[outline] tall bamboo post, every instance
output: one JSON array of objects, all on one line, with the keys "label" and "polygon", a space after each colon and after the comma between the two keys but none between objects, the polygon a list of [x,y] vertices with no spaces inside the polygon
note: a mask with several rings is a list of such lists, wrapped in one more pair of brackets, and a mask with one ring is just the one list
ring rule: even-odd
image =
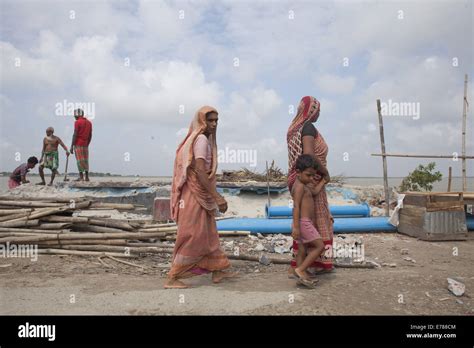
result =
[{"label": "tall bamboo post", "polygon": [[382,116],[381,111],[381,106],[380,99],[377,99],[377,106],[379,125],[380,137],[381,143],[381,147],[383,162],[384,187],[385,198],[386,204],[386,208],[385,210],[386,216],[389,216],[389,208],[390,210],[389,203],[390,203],[389,198],[388,182],[387,169],[387,162],[385,154],[385,148],[384,133]]},{"label": "tall bamboo post", "polygon": [[268,206],[269,208],[271,203],[270,198],[270,189],[269,178],[269,174],[268,161],[266,161],[266,171],[267,187],[267,192]]},{"label": "tall bamboo post", "polygon": [[[465,74],[464,87],[463,107],[462,132],[462,156],[466,155],[466,125],[467,103],[467,90],[468,76],[469,75]],[[462,189],[464,193],[467,189],[466,174],[466,159],[464,156],[462,159]]]},{"label": "tall bamboo post", "polygon": [[452,168],[453,167],[449,166],[448,175],[448,185],[447,192],[450,192],[451,191],[452,175]]}]

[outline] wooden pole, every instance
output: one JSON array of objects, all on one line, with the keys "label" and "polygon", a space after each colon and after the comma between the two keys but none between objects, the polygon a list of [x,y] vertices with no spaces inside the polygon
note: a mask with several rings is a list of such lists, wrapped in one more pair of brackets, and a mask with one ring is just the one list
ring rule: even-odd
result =
[{"label": "wooden pole", "polygon": [[381,106],[380,99],[377,99],[377,106],[379,125],[380,138],[381,144],[381,148],[383,160],[383,164],[384,186],[385,198],[386,204],[386,208],[385,210],[386,216],[389,216],[389,202],[388,180],[387,173],[387,162],[385,154],[385,145],[384,136],[383,121],[381,111]]},{"label": "wooden pole", "polygon": [[[418,158],[438,158],[453,159],[453,155],[422,155],[402,154],[390,154],[386,153],[385,155],[381,154],[371,154],[371,156],[376,156],[395,157],[399,157]],[[457,158],[474,159],[474,156],[457,156]]]},{"label": "wooden pole", "polygon": [[267,193],[268,203],[268,207],[270,207],[270,191],[269,176],[268,161],[266,161],[266,171],[267,187]]},{"label": "wooden pole", "polygon": [[451,190],[452,174],[452,168],[453,167],[449,166],[448,177],[448,185],[447,192],[450,192]]},{"label": "wooden pole", "polygon": [[[463,107],[462,132],[462,156],[464,156],[465,156],[466,148],[466,124],[467,102],[467,90],[468,76],[469,75],[465,74],[464,87]],[[467,190],[466,175],[466,159],[463,157],[462,160],[462,189],[464,193]]]}]

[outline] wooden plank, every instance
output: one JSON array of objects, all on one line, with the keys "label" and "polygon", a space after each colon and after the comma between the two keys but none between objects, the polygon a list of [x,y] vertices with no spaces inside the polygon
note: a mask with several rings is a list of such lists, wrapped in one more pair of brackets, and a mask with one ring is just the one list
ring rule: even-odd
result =
[{"label": "wooden plank", "polygon": [[400,222],[397,228],[399,233],[400,233],[413,237],[418,238],[422,238],[426,233],[426,232],[423,228],[416,226],[411,225],[400,221]]},{"label": "wooden plank", "polygon": [[434,211],[454,210],[459,211],[463,211],[464,209],[464,202],[454,201],[448,201],[446,202],[427,202],[426,210],[431,212]]},{"label": "wooden plank", "polygon": [[[409,224],[400,220],[398,228],[397,228],[399,233],[420,239],[420,240],[431,241],[453,241],[464,240],[468,239],[469,233],[443,234],[439,234],[427,233],[423,228]],[[474,235],[472,232],[471,235]]]},{"label": "wooden plank", "polygon": [[416,206],[421,207],[426,207],[427,197],[424,195],[406,195],[403,201],[405,206],[405,204],[407,204]]},{"label": "wooden plank", "polygon": [[400,210],[400,214],[402,214],[412,216],[422,216],[425,214],[426,210],[427,209],[423,207],[419,207],[415,205],[409,205],[404,203],[403,206],[404,207]]},{"label": "wooden plank", "polygon": [[423,216],[409,216],[411,215],[400,214],[400,223],[402,223],[410,225],[417,227],[423,228],[424,220]]},{"label": "wooden plank", "polygon": [[[371,156],[378,156],[395,157],[416,158],[439,158],[452,159],[454,155],[427,155],[403,154],[387,153],[383,154],[372,153]],[[461,155],[456,157],[464,159],[474,159],[474,156],[465,155]]]}]

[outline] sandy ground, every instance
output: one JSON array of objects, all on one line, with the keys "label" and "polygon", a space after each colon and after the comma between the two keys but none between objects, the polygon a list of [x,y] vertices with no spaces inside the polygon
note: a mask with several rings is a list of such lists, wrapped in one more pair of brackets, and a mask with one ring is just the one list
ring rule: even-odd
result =
[{"label": "sandy ground", "polygon": [[[474,302],[471,297],[474,286],[474,240],[462,242],[425,242],[397,234],[362,234],[366,257],[379,263],[394,263],[395,267],[384,266],[376,269],[337,269],[331,274],[322,275],[316,289],[310,290],[297,287],[294,281],[287,278],[286,265],[275,265],[265,266],[254,262],[232,261],[233,269],[240,271],[240,278],[215,285],[211,283],[209,274],[186,280],[192,288],[184,290],[164,290],[165,272],[169,260],[150,255],[127,260],[148,267],[144,270],[118,263],[110,259],[104,259],[116,268],[107,269],[94,257],[70,256],[40,256],[37,261],[16,258],[0,259],[0,314],[107,314],[130,315],[219,314],[230,315],[234,314],[257,315],[309,314],[346,315],[368,314],[402,315],[409,314],[474,315]],[[453,277],[467,285],[463,297],[456,297],[447,290],[447,277]],[[408,256],[414,259],[415,263],[403,259]],[[400,249],[408,249],[408,255],[402,254]]]}]

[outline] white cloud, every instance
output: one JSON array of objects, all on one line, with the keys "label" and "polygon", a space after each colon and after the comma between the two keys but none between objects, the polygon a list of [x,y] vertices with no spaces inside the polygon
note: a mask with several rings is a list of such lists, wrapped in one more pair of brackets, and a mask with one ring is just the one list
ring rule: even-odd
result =
[{"label": "white cloud", "polygon": [[315,84],[324,92],[335,94],[347,94],[352,92],[355,86],[356,80],[354,76],[347,77],[343,77],[335,75],[328,74],[320,75],[316,74],[314,78]]},{"label": "white cloud", "polygon": [[[2,123],[13,129],[6,140],[14,144],[18,138],[25,139],[22,148],[27,149],[37,144],[30,144],[29,130],[15,129],[14,119],[21,117],[42,131],[44,124],[56,123],[61,134],[70,133],[71,120],[51,118],[51,106],[63,100],[96,102],[96,125],[103,138],[97,137],[97,156],[107,156],[123,143],[119,136],[136,139],[125,147],[135,154],[150,145],[150,135],[169,145],[169,149],[154,145],[157,161],[168,158],[165,151],[174,151],[174,143],[181,140],[196,110],[206,103],[214,106],[221,112],[218,142],[253,146],[259,149],[259,160],[276,157],[278,164],[286,169],[285,133],[290,119],[287,105],[294,104],[304,95],[313,95],[316,86],[322,106],[321,118],[316,125],[324,135],[336,160],[330,164],[338,167],[342,151],[359,152],[360,171],[374,172],[374,160],[364,154],[379,150],[375,99],[421,103],[421,117],[419,121],[398,118],[386,119],[386,140],[394,146],[408,135],[423,134],[425,140],[418,150],[443,151],[444,142],[456,148],[462,105],[462,82],[465,71],[472,75],[472,3],[467,1],[441,2],[426,7],[425,2],[356,2],[338,1],[334,3],[281,1],[275,2],[195,2],[191,1],[85,2],[25,2],[3,1],[2,6],[1,93],[9,102],[8,107],[1,99]],[[142,156],[137,168],[155,168]],[[15,58],[21,58],[21,68],[14,68]],[[349,67],[342,67],[343,57],[349,58]],[[474,100],[473,88],[469,88],[469,100]],[[458,67],[453,66],[454,57],[460,62]],[[180,104],[185,107],[184,114],[179,113]],[[159,163],[161,169],[173,164]],[[294,19],[289,18],[289,10],[294,11]],[[403,20],[397,18],[401,9]],[[234,67],[236,56],[240,64]],[[74,10],[75,20],[69,17]],[[130,67],[124,64],[129,57]]]}]

